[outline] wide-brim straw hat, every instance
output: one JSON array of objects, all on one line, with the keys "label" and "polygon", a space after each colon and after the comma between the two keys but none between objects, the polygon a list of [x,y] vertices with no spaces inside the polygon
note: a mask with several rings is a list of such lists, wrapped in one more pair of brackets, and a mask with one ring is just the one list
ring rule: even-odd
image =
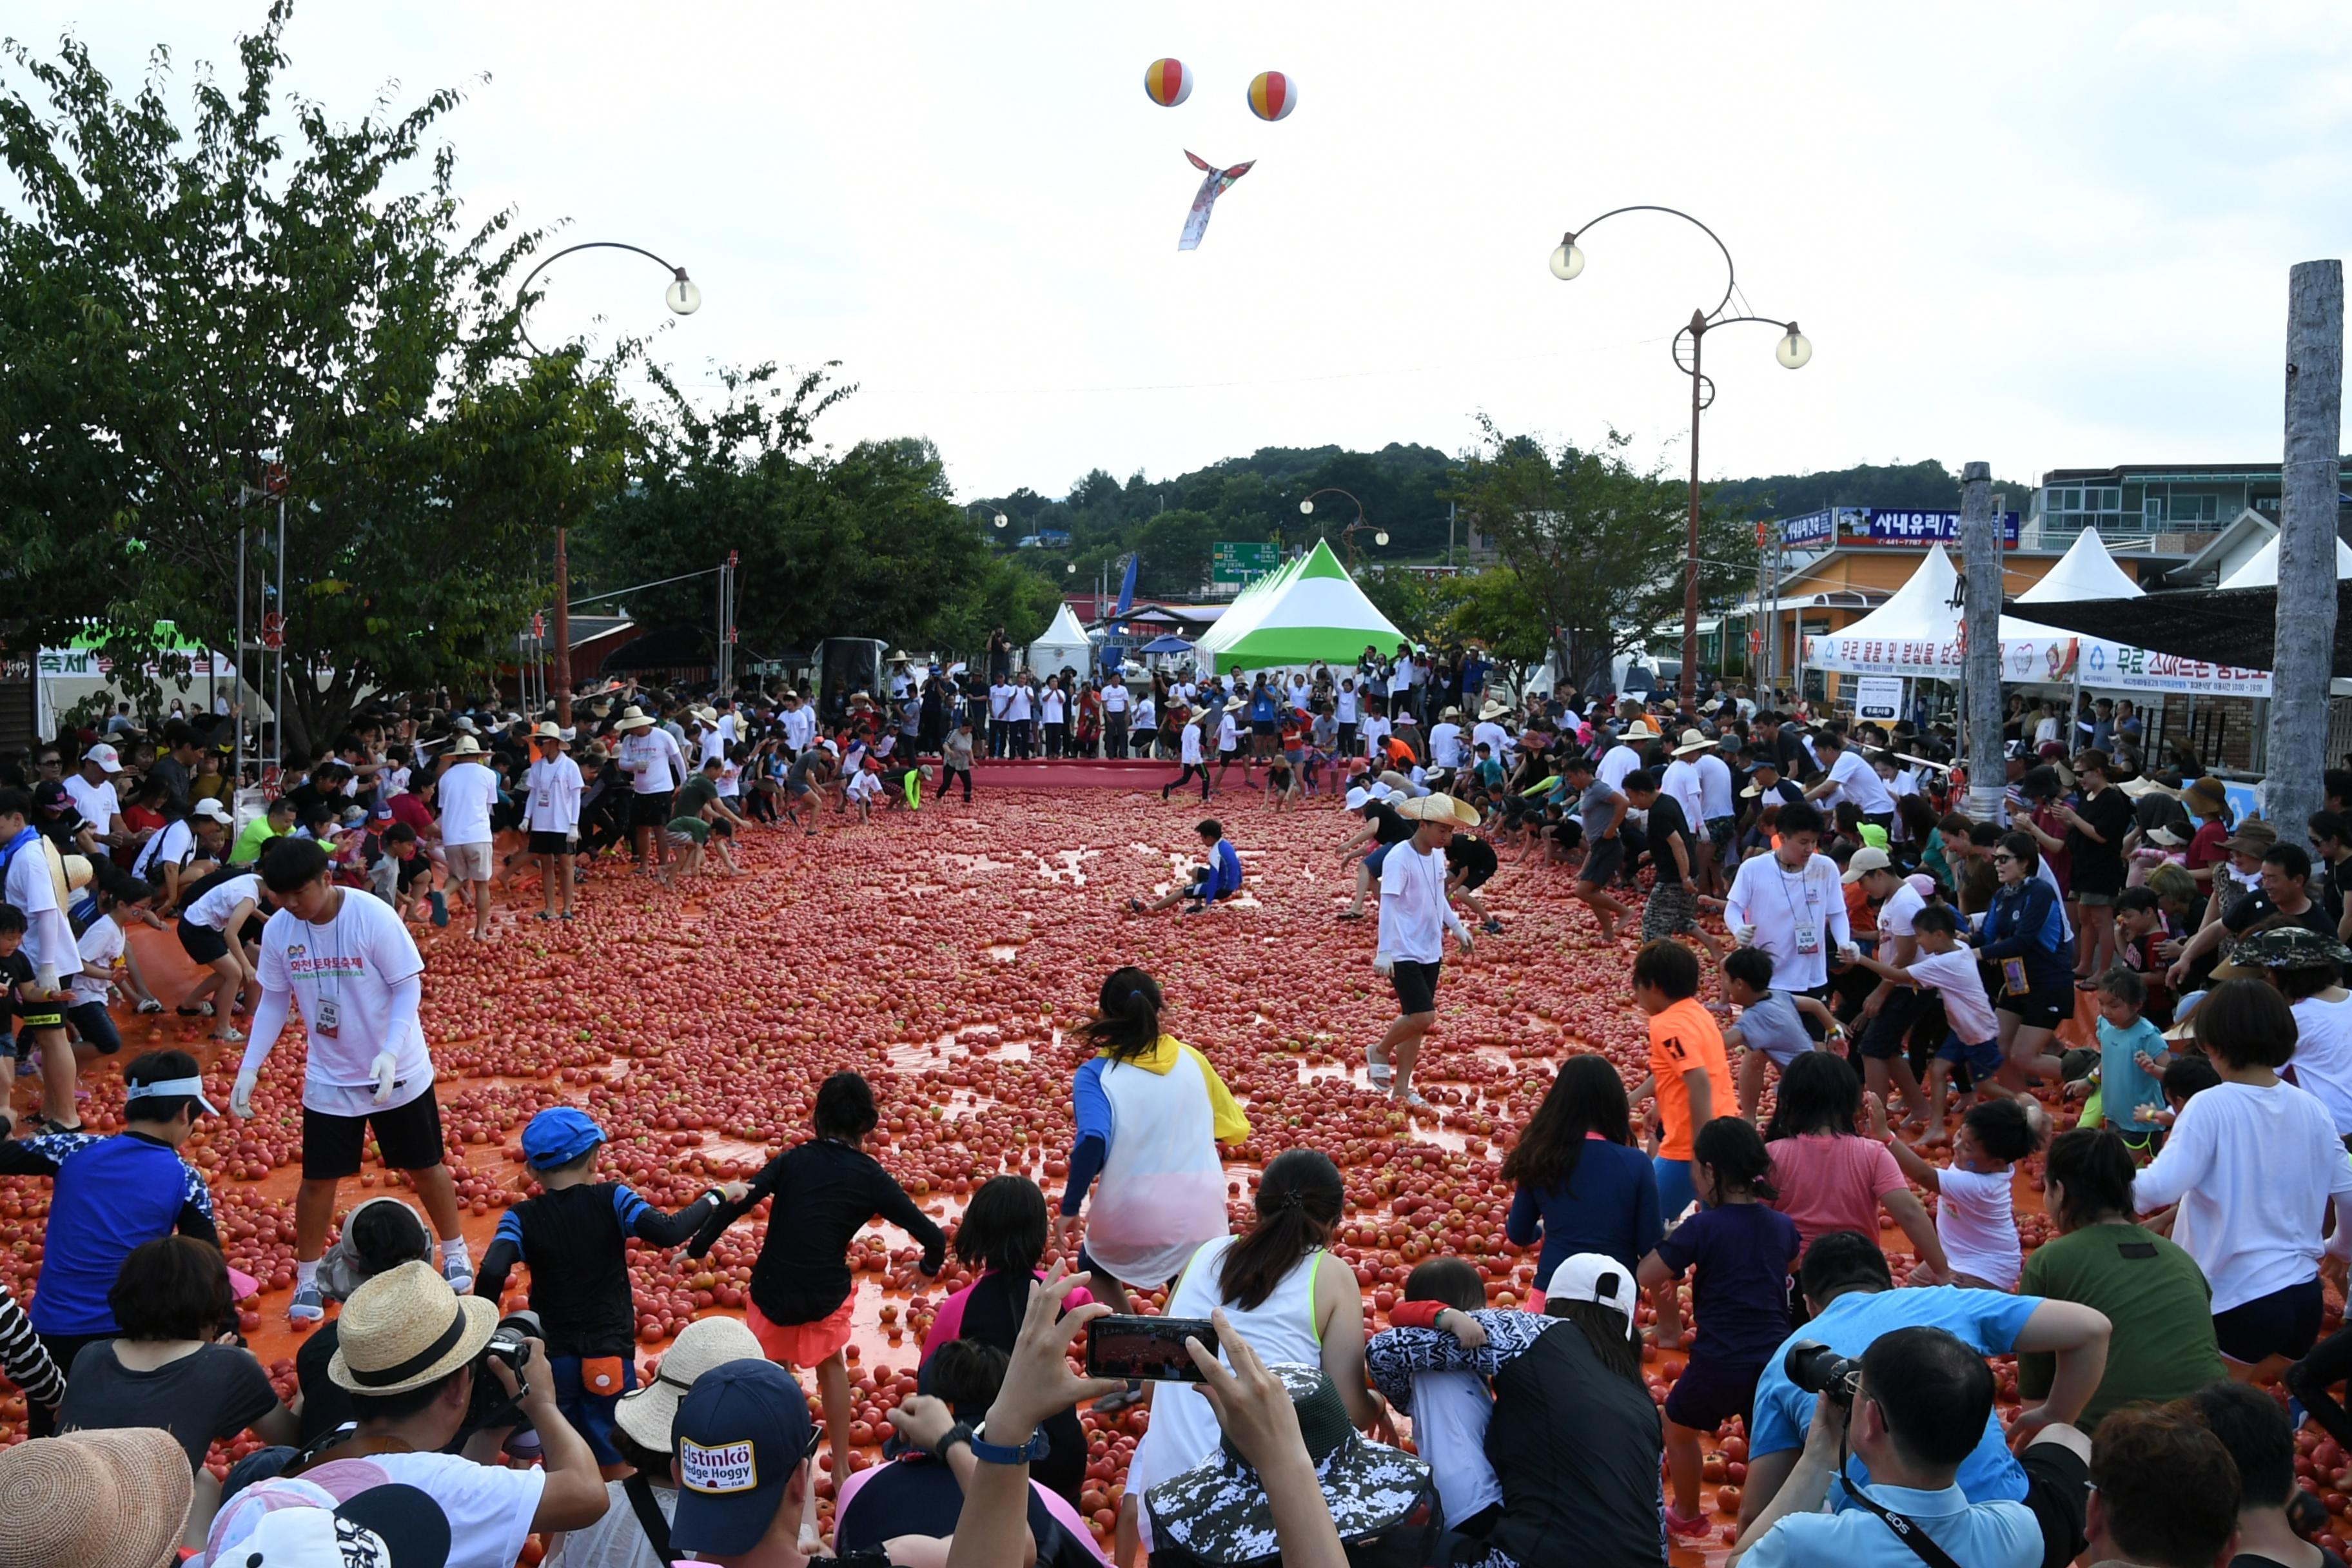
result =
[{"label": "wide-brim straw hat", "polygon": [[542,721],[531,731],[531,738],[535,740],[548,740],[561,742],[567,738],[564,734],[554,723]]},{"label": "wide-brim straw hat", "polygon": [[451,757],[479,755],[483,750],[473,735],[461,733],[456,737],[446,754]]},{"label": "wide-brim straw hat", "polygon": [[654,726],[656,721],[643,712],[637,705],[630,705],[625,708],[620,718],[615,723],[615,729],[624,731]]},{"label": "wide-brim straw hat", "polygon": [[2224,809],[2227,804],[2226,790],[2220,780],[2210,775],[2202,775],[2187,785],[2181,795],[2184,800],[2207,811],[2219,811]]},{"label": "wide-brim straw hat", "polygon": [[1682,732],[1680,742],[1672,752],[1671,755],[1679,756],[1695,752],[1714,749],[1718,742],[1696,729],[1687,729]]},{"label": "wide-brim straw hat", "polygon": [[1622,743],[1635,741],[1662,739],[1664,734],[1645,717],[1635,721],[1618,735],[1617,739]]},{"label": "wide-brim straw hat", "polygon": [[614,1408],[614,1422],[634,1441],[654,1452],[669,1452],[672,1447],[672,1429],[677,1409],[697,1379],[713,1367],[738,1360],[764,1360],[766,1352],[750,1329],[739,1319],[720,1316],[699,1319],[683,1330],[661,1359],[654,1379],[620,1397]]},{"label": "wide-brim straw hat", "polygon": [[0,1535],[0,1568],[161,1568],[174,1563],[194,1497],[193,1471],[179,1441],[161,1427],[94,1429],[25,1442],[0,1453],[0,1514],[8,1523]]},{"label": "wide-brim straw hat", "polygon": [[475,1296],[457,1297],[439,1273],[423,1260],[414,1260],[374,1277],[352,1293],[340,1314],[338,1348],[330,1362],[329,1377],[336,1385],[355,1393],[383,1396],[425,1386],[472,1363],[496,1331],[499,1314],[495,1302]]},{"label": "wide-brim straw hat", "polygon": [[1490,701],[1482,707],[1479,717],[1482,721],[1493,721],[1508,715],[1512,710],[1508,705],[1495,701]]},{"label": "wide-brim straw hat", "polygon": [[1458,827],[1477,826],[1481,819],[1474,807],[1448,795],[1433,794],[1403,802],[1395,808],[1399,815],[1411,820],[1444,822]]}]

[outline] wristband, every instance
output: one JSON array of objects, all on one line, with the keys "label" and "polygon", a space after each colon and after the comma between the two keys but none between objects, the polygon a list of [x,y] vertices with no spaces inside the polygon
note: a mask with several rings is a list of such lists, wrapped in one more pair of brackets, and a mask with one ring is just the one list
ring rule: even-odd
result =
[{"label": "wristband", "polygon": [[966,1440],[975,1461],[996,1465],[1026,1465],[1045,1458],[1051,1451],[1051,1444],[1043,1427],[1034,1429],[1027,1442],[1016,1447],[991,1443],[976,1433],[970,1434]]},{"label": "wristband", "polygon": [[952,1447],[960,1442],[971,1447],[974,1443],[974,1431],[970,1424],[959,1421],[952,1426],[931,1448],[933,1457],[945,1463]]}]

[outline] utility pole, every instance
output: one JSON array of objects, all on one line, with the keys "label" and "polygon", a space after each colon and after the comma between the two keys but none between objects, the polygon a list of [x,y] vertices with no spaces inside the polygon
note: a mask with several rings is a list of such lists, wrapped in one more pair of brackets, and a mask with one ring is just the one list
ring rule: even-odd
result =
[{"label": "utility pole", "polygon": [[554,722],[562,729],[572,728],[570,618],[568,607],[569,584],[566,530],[560,526],[555,531],[553,565],[554,587],[551,621],[553,639],[551,684],[554,689]]},{"label": "utility pole", "polygon": [[1989,463],[1979,461],[1964,465],[1961,539],[1965,569],[1963,695],[1969,817],[1979,821],[2003,822],[2007,776],[2001,752],[1999,622],[2001,609],[2002,561],[2000,531],[1992,509]]},{"label": "utility pole", "polygon": [[2336,616],[2336,531],[2344,335],[2344,286],[2341,262],[2332,259],[2298,263],[2291,268],[2284,405],[2284,438],[2274,655],[2265,761],[2264,809],[2282,841],[2307,846],[2306,819],[2320,805]]}]

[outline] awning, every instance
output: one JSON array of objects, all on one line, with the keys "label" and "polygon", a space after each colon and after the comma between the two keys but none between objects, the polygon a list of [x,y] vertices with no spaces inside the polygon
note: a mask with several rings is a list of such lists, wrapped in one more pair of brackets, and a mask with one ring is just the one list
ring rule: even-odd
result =
[{"label": "awning", "polygon": [[[2269,695],[2268,668],[2275,658],[2277,594],[2275,585],[2241,588],[2169,590],[2130,600],[2062,601],[2036,604],[2032,613],[2041,621],[2113,643],[2137,645],[2152,667],[2147,674],[2177,677],[2184,682],[2178,689],[2238,689],[2246,695]],[[2336,640],[2331,675],[2352,678],[2352,580],[2338,580]],[[2086,658],[2084,674],[2086,685],[2104,683]],[[2117,651],[2127,656],[2135,649],[2126,646]],[[2191,679],[2206,682],[2190,688]]]}]

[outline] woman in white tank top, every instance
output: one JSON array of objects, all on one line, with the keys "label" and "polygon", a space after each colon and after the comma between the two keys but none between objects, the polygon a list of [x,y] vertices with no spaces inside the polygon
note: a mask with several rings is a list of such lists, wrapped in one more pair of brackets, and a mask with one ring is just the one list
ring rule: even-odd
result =
[{"label": "woman in white tank top", "polygon": [[[1317,1151],[1294,1148],[1267,1163],[1255,1196],[1256,1220],[1247,1235],[1208,1240],[1192,1254],[1168,1301],[1166,1316],[1205,1319],[1218,1308],[1264,1362],[1319,1365],[1329,1373],[1360,1429],[1388,1428],[1385,1404],[1366,1381],[1361,1291],[1351,1270],[1326,1249],[1341,1216],[1344,1180],[1331,1159]],[[1131,1461],[1118,1527],[1117,1561],[1131,1563],[1139,1533],[1139,1500],[1151,1485],[1192,1468],[1214,1454],[1222,1438],[1219,1424],[1206,1398],[1182,1382],[1157,1384],[1150,1426]]]}]

